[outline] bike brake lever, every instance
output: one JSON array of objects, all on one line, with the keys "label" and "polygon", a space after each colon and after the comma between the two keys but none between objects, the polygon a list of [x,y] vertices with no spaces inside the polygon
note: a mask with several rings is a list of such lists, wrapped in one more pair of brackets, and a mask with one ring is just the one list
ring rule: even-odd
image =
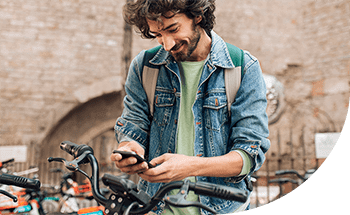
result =
[{"label": "bike brake lever", "polygon": [[76,161],[75,160],[71,161],[70,162],[63,158],[57,158],[49,157],[48,160],[48,162],[54,162],[52,161],[59,162],[65,163],[64,164],[66,167],[68,169],[72,171],[73,171],[77,170],[77,166],[78,166]]},{"label": "bike brake lever", "polygon": [[54,161],[58,162],[62,162],[68,170],[73,171],[77,171],[79,168],[79,164],[84,163],[86,158],[86,155],[90,153],[89,152],[85,152],[78,157],[71,161],[67,161],[66,159],[62,158],[57,158],[49,157],[48,160],[50,162]]},{"label": "bike brake lever", "polygon": [[200,203],[201,202],[193,201],[187,201],[186,198],[188,194],[189,190],[189,184],[190,182],[187,178],[179,191],[176,195],[168,195],[163,198],[164,202],[176,207],[188,207],[192,206],[202,208],[208,211],[213,214],[217,214],[214,210],[207,206]]},{"label": "bike brake lever", "polygon": [[82,164],[87,163],[88,161],[86,157],[87,155],[91,153],[92,152],[86,151],[78,157],[71,161],[67,161],[66,159],[62,158],[57,158],[49,157],[47,160],[50,162],[55,161],[64,163],[64,164],[68,170],[73,171],[77,171],[81,172],[81,173],[89,178],[89,176],[83,171],[79,169],[79,165]]},{"label": "bike brake lever", "polygon": [[62,163],[66,162],[66,159],[62,158],[57,158],[49,157],[48,160],[48,162],[54,162],[52,161],[58,162],[62,162]]},{"label": "bike brake lever", "polygon": [[6,192],[8,191],[2,190],[0,190],[0,194],[6,195],[7,196],[12,199],[13,199],[14,202],[18,202],[16,201],[18,200],[16,196],[12,195],[13,194]]}]

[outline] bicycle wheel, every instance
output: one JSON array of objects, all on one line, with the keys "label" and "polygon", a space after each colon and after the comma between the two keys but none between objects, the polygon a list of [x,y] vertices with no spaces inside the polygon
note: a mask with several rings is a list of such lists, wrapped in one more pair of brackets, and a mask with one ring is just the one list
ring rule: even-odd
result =
[{"label": "bicycle wheel", "polygon": [[58,202],[57,202],[53,200],[43,200],[41,203],[42,206],[45,214],[52,213],[54,213],[58,211]]}]

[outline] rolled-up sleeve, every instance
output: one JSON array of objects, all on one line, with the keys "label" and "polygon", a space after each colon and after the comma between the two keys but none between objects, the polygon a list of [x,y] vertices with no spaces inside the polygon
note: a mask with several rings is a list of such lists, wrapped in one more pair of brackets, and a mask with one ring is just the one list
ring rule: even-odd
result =
[{"label": "rolled-up sleeve", "polygon": [[[231,130],[230,141],[232,145],[231,151],[236,150],[242,150],[248,154],[251,160],[251,169],[249,173],[250,174],[260,169],[265,160],[265,154],[270,147],[270,141],[267,139],[269,134],[268,125],[268,120],[266,112],[267,103],[266,94],[266,87],[260,66],[258,60],[247,52],[245,52],[245,58],[244,73],[240,88],[237,93],[235,101],[231,107],[232,114],[231,115]],[[239,177],[240,182],[244,177]]]}]

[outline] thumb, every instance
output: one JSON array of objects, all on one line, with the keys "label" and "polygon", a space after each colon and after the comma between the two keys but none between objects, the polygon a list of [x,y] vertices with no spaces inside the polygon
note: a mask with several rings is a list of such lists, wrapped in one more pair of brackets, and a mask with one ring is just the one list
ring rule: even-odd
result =
[{"label": "thumb", "polygon": [[155,166],[163,163],[167,160],[168,160],[168,156],[169,157],[167,154],[164,154],[151,160],[150,163]]}]

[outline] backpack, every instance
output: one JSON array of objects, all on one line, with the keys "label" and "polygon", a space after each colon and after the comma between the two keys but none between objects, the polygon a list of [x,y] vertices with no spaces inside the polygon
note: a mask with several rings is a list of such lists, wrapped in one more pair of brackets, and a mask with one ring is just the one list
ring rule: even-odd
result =
[{"label": "backpack", "polygon": [[[225,69],[225,85],[227,100],[229,117],[231,114],[231,106],[234,101],[242,79],[244,71],[243,65],[244,61],[244,52],[240,49],[233,45],[226,43],[231,59],[235,68]],[[156,86],[159,70],[159,66],[148,63],[155,55],[161,47],[161,45],[153,48],[145,51],[145,55],[143,61],[143,65],[142,84],[147,96],[151,116],[153,117],[154,107],[153,105]]]}]

